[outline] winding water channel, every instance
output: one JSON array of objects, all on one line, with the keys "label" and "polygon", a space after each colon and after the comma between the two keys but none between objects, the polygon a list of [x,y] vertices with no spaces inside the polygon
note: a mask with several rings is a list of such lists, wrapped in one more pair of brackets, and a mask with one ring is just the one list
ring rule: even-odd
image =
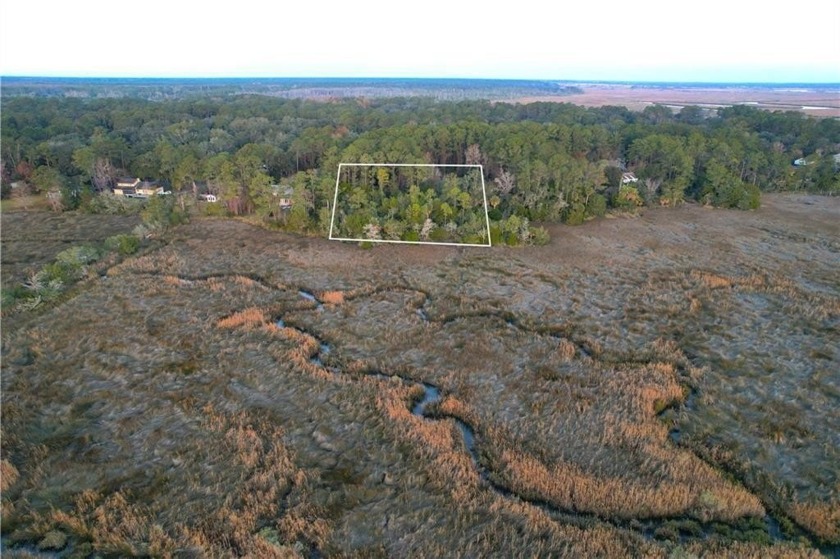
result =
[{"label": "winding water channel", "polygon": [[[564,509],[544,500],[519,494],[501,484],[482,462],[476,449],[476,433],[474,428],[462,419],[441,412],[436,406],[442,399],[441,390],[438,386],[403,375],[386,374],[380,371],[367,371],[366,375],[384,379],[398,378],[406,384],[423,386],[422,396],[411,404],[410,410],[412,414],[429,421],[453,420],[461,435],[463,443],[484,485],[501,496],[528,503],[541,509],[557,521],[583,527],[590,526],[594,523],[603,523],[637,532],[649,539],[656,537],[662,528],[677,533],[680,542],[706,538],[724,533],[738,532],[745,529],[720,522],[702,522],[694,518],[684,516],[626,520],[604,517],[591,513]],[[275,323],[281,327],[292,328],[317,340],[319,350],[309,357],[312,363],[335,375],[346,374],[341,369],[331,364],[325,365],[324,361],[333,350],[332,345],[308,331],[290,325],[278,316]],[[780,529],[779,521],[769,513],[763,520],[765,538],[770,541],[791,541]],[[499,316],[511,327],[532,333],[538,333],[558,338],[559,334],[551,332],[536,332],[522,324],[512,316]],[[297,292],[302,298],[315,303],[315,310],[322,311],[324,306],[312,292],[301,289]],[[838,551],[838,546],[821,546],[801,530],[796,536],[806,536],[815,547],[824,553],[832,555]],[[428,295],[420,291],[424,296],[423,303],[417,306],[416,313],[424,321],[431,322],[424,308]],[[591,355],[584,343],[576,340],[571,340],[583,356]],[[676,444],[679,440],[679,431],[675,429],[670,438]],[[752,524],[750,531],[755,530]]]}]

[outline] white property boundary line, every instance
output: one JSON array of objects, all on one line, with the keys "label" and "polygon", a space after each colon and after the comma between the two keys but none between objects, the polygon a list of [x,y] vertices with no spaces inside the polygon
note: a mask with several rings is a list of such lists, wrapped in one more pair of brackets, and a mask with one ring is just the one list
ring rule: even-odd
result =
[{"label": "white property boundary line", "polygon": [[[337,173],[332,214],[330,223],[329,240],[360,242],[424,245],[475,247],[492,247],[486,191],[482,165],[458,164],[399,164],[377,163],[339,163]],[[352,167],[438,167],[461,168],[477,168],[480,173],[487,233],[487,244],[420,241],[385,240],[375,240],[363,238],[359,239],[350,238],[334,237],[333,232],[341,170],[343,166]]]}]

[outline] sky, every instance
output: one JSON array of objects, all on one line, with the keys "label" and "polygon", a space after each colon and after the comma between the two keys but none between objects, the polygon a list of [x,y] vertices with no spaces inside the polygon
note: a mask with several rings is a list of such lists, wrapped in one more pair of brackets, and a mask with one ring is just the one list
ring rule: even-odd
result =
[{"label": "sky", "polygon": [[364,0],[194,2],[187,0],[145,0],[141,3],[94,0],[0,0],[0,76],[154,77],[440,77],[579,80],[737,82],[840,82],[840,0],[821,0],[781,4],[764,1],[714,0],[688,3],[658,0],[561,2],[556,0],[516,0],[505,2],[460,2],[456,0],[426,0],[407,2]]}]

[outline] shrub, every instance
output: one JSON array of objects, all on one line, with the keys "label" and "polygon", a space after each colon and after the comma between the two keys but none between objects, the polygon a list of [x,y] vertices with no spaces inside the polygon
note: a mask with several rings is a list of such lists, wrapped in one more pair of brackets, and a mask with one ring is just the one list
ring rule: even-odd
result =
[{"label": "shrub", "polygon": [[490,237],[492,245],[497,245],[502,244],[502,234],[501,229],[499,225],[491,224],[490,231]]},{"label": "shrub", "polygon": [[594,194],[590,198],[586,207],[586,213],[591,216],[601,217],[601,216],[605,215],[607,207],[607,200],[602,194]]},{"label": "shrub", "polygon": [[7,288],[3,288],[0,292],[0,308],[6,309],[11,307],[19,301],[27,298],[30,294],[28,290],[22,285],[18,285]]},{"label": "shrub", "polygon": [[179,210],[173,196],[165,196],[158,195],[150,197],[147,203],[141,214],[144,222],[151,230],[158,231],[166,231],[169,227],[178,225],[187,221],[187,215]]},{"label": "shrub", "polygon": [[405,232],[402,237],[402,240],[407,241],[419,241],[420,239],[419,233],[416,231],[411,230]]},{"label": "shrub", "polygon": [[438,242],[443,242],[448,240],[449,236],[448,232],[443,228],[438,227],[433,229],[429,236],[430,240]]},{"label": "shrub", "polygon": [[397,240],[401,239],[405,231],[405,226],[404,222],[392,219],[386,221],[383,226],[384,238],[391,240]]},{"label": "shrub", "polygon": [[59,253],[56,257],[57,264],[58,263],[70,266],[81,267],[96,261],[100,258],[99,251],[94,247],[82,245],[69,248]]},{"label": "shrub", "polygon": [[50,300],[58,296],[64,288],[66,284],[74,282],[78,277],[78,270],[58,263],[53,263],[34,274],[23,284],[23,290],[11,293],[22,302],[32,302],[32,308],[44,300]]},{"label": "shrub", "polygon": [[565,219],[565,223],[571,225],[579,225],[583,223],[585,219],[586,215],[584,206],[577,205],[569,211],[566,215]]},{"label": "shrub", "polygon": [[130,255],[136,252],[140,245],[140,241],[137,236],[125,234],[122,234],[110,237],[105,240],[105,247],[109,250],[124,255]]},{"label": "shrub", "polygon": [[227,210],[225,204],[215,203],[207,203],[202,205],[202,211],[203,215],[211,217],[222,217],[227,216]]},{"label": "shrub", "polygon": [[531,243],[535,245],[546,245],[550,241],[550,237],[548,231],[543,227],[536,227],[530,229],[531,237]]},{"label": "shrub", "polygon": [[77,186],[65,184],[59,189],[61,206],[62,210],[67,211],[78,209],[80,204],[81,196]]},{"label": "shrub", "polygon": [[291,231],[304,232],[309,229],[311,222],[309,218],[307,210],[302,205],[294,206],[289,214],[286,223],[286,228]]},{"label": "shrub", "polygon": [[472,234],[464,237],[461,242],[469,244],[487,245],[486,237],[482,237],[481,235],[476,234]]},{"label": "shrub", "polygon": [[116,196],[109,193],[93,194],[89,191],[83,191],[79,200],[80,207],[87,212],[95,214],[134,215],[140,213],[143,209],[144,205],[143,200],[121,196]]},{"label": "shrub", "polygon": [[42,270],[35,276],[45,284],[55,282],[59,282],[66,285],[77,281],[82,275],[82,268],[81,266],[60,262],[55,262],[45,265]]},{"label": "shrub", "polygon": [[644,203],[636,187],[626,185],[622,185],[613,200],[613,205],[618,208],[625,209],[632,209],[643,205]]},{"label": "shrub", "polygon": [[760,206],[760,190],[757,185],[747,184],[744,188],[738,203],[737,207],[742,210],[753,209],[758,209]]}]

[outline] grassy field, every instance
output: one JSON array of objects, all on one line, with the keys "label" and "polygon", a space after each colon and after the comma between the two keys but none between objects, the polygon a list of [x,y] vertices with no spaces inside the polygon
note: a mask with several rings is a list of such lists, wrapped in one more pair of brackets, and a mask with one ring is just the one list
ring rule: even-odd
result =
[{"label": "grassy field", "polygon": [[717,107],[743,104],[772,111],[797,111],[811,116],[833,118],[840,116],[840,99],[837,88],[792,88],[784,87],[774,88],[742,86],[738,87],[682,87],[670,85],[665,87],[648,84],[576,84],[583,92],[560,96],[535,96],[516,99],[520,103],[543,102],[572,103],[590,107],[613,106],[624,106],[632,110],[641,110],[654,104],[666,105],[678,110],[686,106]]},{"label": "grassy field", "polygon": [[[4,555],[24,557],[47,553],[76,558],[91,555],[338,557],[593,557],[817,557],[840,546],[840,376],[840,199],[767,195],[760,210],[748,213],[689,206],[590,222],[580,227],[553,226],[551,244],[541,247],[477,249],[421,246],[359,246],[270,232],[233,220],[204,219],[179,228],[166,246],[123,261],[60,304],[3,318],[2,527]],[[7,236],[20,239],[45,213],[3,222],[4,262]],[[441,394],[421,415],[411,411],[430,385]]]},{"label": "grassy field", "polygon": [[[103,241],[108,237],[119,234],[130,234],[133,228],[141,222],[138,216],[77,214],[73,213],[56,213],[45,211],[26,211],[19,205],[9,210],[4,204],[0,220],[2,227],[2,247],[1,258],[3,288],[23,281],[27,276],[53,260],[58,253],[72,246],[85,245],[94,245]],[[19,203],[20,199],[14,199],[9,202]]]}]

